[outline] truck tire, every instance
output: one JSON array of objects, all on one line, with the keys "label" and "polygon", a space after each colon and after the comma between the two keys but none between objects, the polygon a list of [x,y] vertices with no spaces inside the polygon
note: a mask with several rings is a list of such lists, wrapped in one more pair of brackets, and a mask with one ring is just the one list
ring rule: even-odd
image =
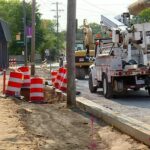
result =
[{"label": "truck tire", "polygon": [[106,98],[112,98],[113,96],[113,92],[111,83],[108,82],[108,78],[106,74],[104,74],[102,78],[103,80],[103,93]]},{"label": "truck tire", "polygon": [[84,68],[78,68],[77,66],[76,71],[76,78],[79,79],[85,79],[85,72]]},{"label": "truck tire", "polygon": [[89,78],[89,89],[91,93],[96,93],[97,91],[97,86],[93,86],[92,75],[92,73],[90,71]]},{"label": "truck tire", "polygon": [[148,93],[150,97],[150,88],[146,89],[148,90]]}]

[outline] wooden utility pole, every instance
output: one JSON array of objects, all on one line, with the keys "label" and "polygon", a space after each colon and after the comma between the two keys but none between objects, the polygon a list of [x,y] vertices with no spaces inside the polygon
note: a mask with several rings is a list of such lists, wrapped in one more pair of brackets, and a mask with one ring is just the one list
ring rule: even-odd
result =
[{"label": "wooden utility pole", "polygon": [[31,48],[31,75],[34,76],[35,72],[35,8],[36,0],[32,0],[32,33]]},{"label": "wooden utility pole", "polygon": [[27,30],[26,25],[26,6],[25,8],[26,4],[25,6],[25,0],[23,0],[23,13],[24,17],[23,17],[24,31],[24,65],[27,66],[27,34],[26,33],[27,31],[26,28]]},{"label": "wooden utility pole", "polygon": [[75,49],[76,30],[76,0],[68,0],[67,13],[67,43],[66,48],[67,46],[67,53],[66,51],[67,57],[67,71],[68,69],[67,77],[68,81],[67,90],[67,106],[70,107],[75,106],[76,104],[76,93],[75,76],[75,52],[74,47]]},{"label": "wooden utility pole", "polygon": [[50,10],[52,11],[56,11],[56,15],[54,16],[56,19],[56,26],[57,30],[56,28],[57,36],[57,40],[56,47],[58,51],[59,49],[59,18],[61,17],[60,14],[61,11],[65,11],[63,9],[59,9],[59,5],[62,3],[56,2],[51,4],[57,5],[56,6],[56,9]]}]

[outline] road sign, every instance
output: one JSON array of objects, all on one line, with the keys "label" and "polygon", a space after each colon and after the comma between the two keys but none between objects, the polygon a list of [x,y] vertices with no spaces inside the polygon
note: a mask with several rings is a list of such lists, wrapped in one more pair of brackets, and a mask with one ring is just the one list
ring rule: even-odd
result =
[{"label": "road sign", "polygon": [[27,38],[32,38],[32,27],[27,27],[27,34],[26,32]]},{"label": "road sign", "polygon": [[24,41],[17,41],[17,44],[24,44]]}]

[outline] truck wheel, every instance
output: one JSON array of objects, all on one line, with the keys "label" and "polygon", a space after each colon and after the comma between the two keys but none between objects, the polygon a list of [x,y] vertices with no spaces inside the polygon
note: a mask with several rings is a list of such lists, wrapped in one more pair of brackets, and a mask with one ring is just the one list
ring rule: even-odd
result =
[{"label": "truck wheel", "polygon": [[89,89],[91,93],[96,93],[97,91],[97,86],[93,86],[92,75],[92,73],[90,71],[89,78]]},{"label": "truck wheel", "polygon": [[79,79],[85,79],[85,72],[84,68],[76,68],[76,78]]},{"label": "truck wheel", "polygon": [[150,88],[146,89],[148,90],[148,93],[150,97]]},{"label": "truck wheel", "polygon": [[135,88],[132,90],[137,91],[141,90],[139,89],[141,88]]},{"label": "truck wheel", "polygon": [[113,96],[113,92],[111,83],[108,82],[107,74],[106,76],[104,73],[103,78],[103,93],[106,98],[112,98]]}]

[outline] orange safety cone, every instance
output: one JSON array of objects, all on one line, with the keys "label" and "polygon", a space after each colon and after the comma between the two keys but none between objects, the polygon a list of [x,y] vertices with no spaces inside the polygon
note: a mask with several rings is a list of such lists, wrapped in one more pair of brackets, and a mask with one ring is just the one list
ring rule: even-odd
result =
[{"label": "orange safety cone", "polygon": [[39,103],[44,102],[44,90],[43,79],[38,77],[35,77],[31,79],[30,92],[30,102],[32,102]]},{"label": "orange safety cone", "polygon": [[23,85],[22,83],[22,88],[30,88],[30,71],[29,67],[25,66],[21,66],[23,67],[20,67],[16,70],[22,72],[24,76]]},{"label": "orange safety cone", "polygon": [[10,72],[10,75],[7,88],[6,92],[6,96],[7,95],[13,96],[20,97],[20,92],[23,81],[23,74],[20,72]]}]

